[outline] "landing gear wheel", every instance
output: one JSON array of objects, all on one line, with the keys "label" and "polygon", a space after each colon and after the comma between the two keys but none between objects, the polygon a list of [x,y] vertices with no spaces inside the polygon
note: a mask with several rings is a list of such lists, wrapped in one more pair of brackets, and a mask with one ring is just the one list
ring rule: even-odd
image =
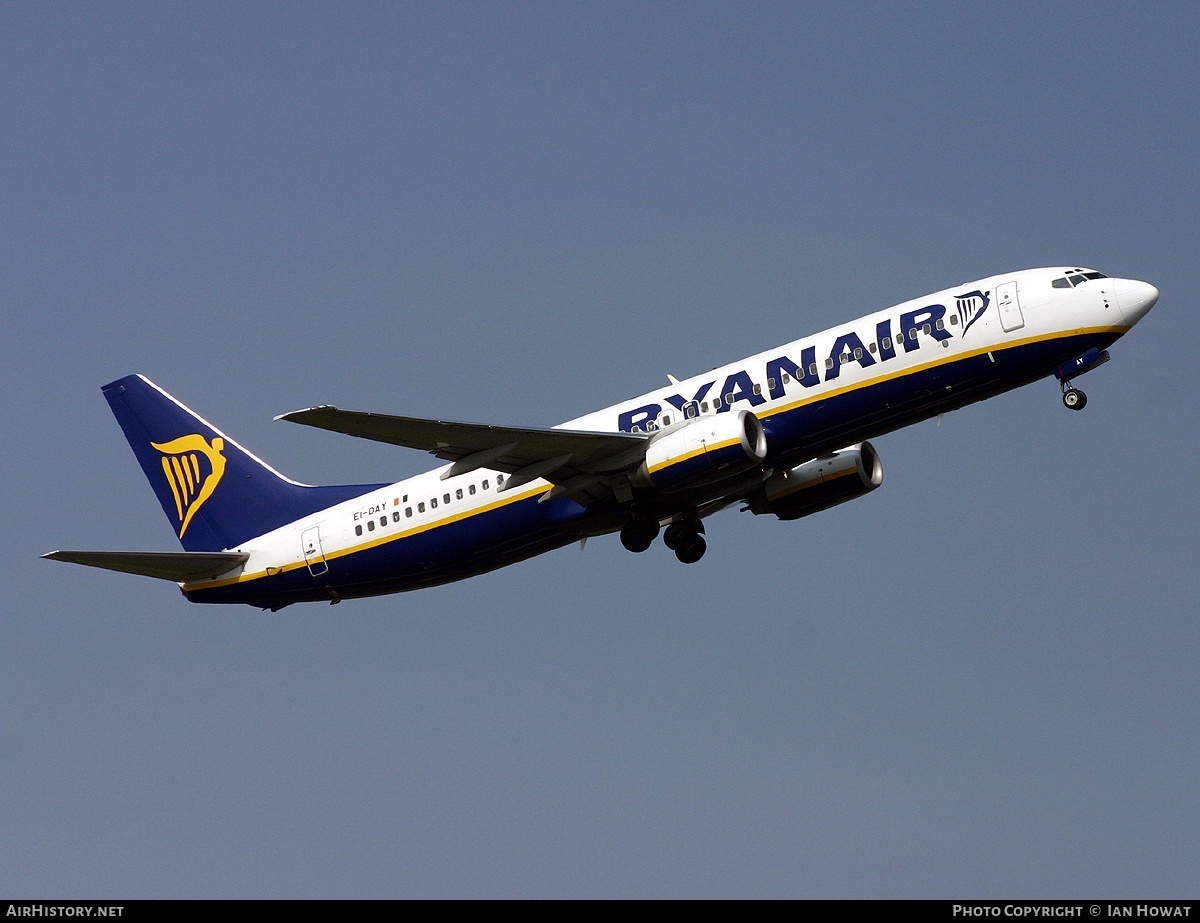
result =
[{"label": "landing gear wheel", "polygon": [[706,542],[702,536],[695,535],[694,540],[674,550],[677,558],[681,563],[688,564],[692,564],[697,562],[702,558],[706,551]]},{"label": "landing gear wheel", "polygon": [[640,553],[646,551],[651,545],[657,536],[659,529],[659,524],[654,521],[646,521],[635,519],[629,522],[621,529],[620,536],[622,544],[629,552]]},{"label": "landing gear wheel", "polygon": [[1063,392],[1063,404],[1069,409],[1077,411],[1082,410],[1086,406],[1087,400],[1085,393],[1077,389],[1069,388]]},{"label": "landing gear wheel", "polygon": [[667,548],[673,551],[685,546],[697,537],[695,530],[682,521],[676,521],[667,526],[663,536],[663,541]]}]

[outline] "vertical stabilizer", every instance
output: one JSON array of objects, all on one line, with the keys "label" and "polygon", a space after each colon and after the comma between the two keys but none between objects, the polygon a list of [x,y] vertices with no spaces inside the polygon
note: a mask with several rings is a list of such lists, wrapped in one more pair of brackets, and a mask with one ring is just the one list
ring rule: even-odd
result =
[{"label": "vertical stabilizer", "polygon": [[335,504],[384,485],[359,485],[312,487],[290,481],[143,376],[131,375],[104,386],[102,391],[185,550],[213,552],[236,547],[241,543]]}]

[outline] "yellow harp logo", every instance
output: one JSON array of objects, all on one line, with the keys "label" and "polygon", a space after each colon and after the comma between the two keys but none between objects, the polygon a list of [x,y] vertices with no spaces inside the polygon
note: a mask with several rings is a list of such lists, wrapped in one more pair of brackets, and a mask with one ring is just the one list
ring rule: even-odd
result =
[{"label": "yellow harp logo", "polygon": [[183,537],[193,516],[216,489],[224,473],[226,460],[222,453],[224,442],[220,437],[215,437],[210,446],[200,434],[192,434],[164,443],[151,443],[152,447],[162,453],[162,466],[166,480],[172,491],[180,524],[179,537]]}]

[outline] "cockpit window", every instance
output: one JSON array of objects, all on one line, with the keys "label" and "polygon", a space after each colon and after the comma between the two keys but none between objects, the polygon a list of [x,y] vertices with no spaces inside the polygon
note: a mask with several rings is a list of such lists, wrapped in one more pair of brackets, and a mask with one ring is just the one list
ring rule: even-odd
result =
[{"label": "cockpit window", "polygon": [[1105,274],[1098,272],[1076,269],[1068,277],[1055,279],[1052,283],[1052,287],[1057,288],[1070,288],[1083,282],[1089,280],[1108,278]]}]

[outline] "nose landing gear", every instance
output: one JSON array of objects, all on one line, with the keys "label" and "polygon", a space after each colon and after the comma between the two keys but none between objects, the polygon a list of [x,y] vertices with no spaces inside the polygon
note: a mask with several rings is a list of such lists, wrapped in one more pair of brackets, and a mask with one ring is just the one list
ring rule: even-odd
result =
[{"label": "nose landing gear", "polygon": [[1071,410],[1078,411],[1084,409],[1087,403],[1087,395],[1082,391],[1073,387],[1069,381],[1061,378],[1060,383],[1062,390],[1062,399],[1064,406]]},{"label": "nose landing gear", "polygon": [[1094,347],[1069,362],[1063,364],[1053,374],[1059,380],[1063,395],[1064,406],[1075,411],[1081,410],[1086,406],[1087,398],[1083,392],[1073,387],[1071,383],[1073,379],[1109,361],[1109,352]]}]

